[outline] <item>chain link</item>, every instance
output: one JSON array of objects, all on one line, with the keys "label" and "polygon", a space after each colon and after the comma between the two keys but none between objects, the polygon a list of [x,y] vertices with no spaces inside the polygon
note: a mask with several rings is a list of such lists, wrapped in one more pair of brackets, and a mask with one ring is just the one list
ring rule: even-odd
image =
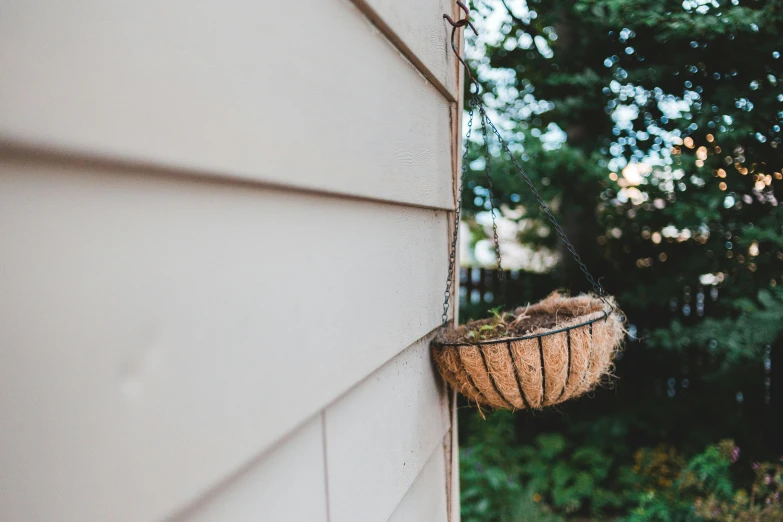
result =
[{"label": "chain link", "polygon": [[513,163],[532,193],[566,247],[578,265],[595,292],[606,304],[609,304],[604,297],[605,292],[599,282],[595,280],[578,254],[554,216],[518,161],[511,152],[496,127],[486,113],[482,102],[479,100],[478,106],[483,123],[484,119],[497,137],[501,146]]},{"label": "chain link", "polygon": [[454,285],[454,277],[460,218],[462,207],[462,190],[466,179],[467,167],[467,158],[469,147],[476,101],[475,95],[469,102],[470,109],[469,110],[468,129],[465,137],[460,181],[457,194],[457,202],[449,259],[448,273],[444,298],[442,321],[442,331],[446,328],[448,321],[448,313],[450,305],[451,295],[451,291]]},{"label": "chain link", "polygon": [[466,18],[455,23],[449,17],[445,16],[453,27],[452,34],[452,49],[459,60],[465,67],[467,75],[471,83],[470,91],[468,128],[465,138],[459,189],[457,193],[457,201],[449,259],[448,272],[443,308],[441,336],[446,329],[454,279],[460,219],[462,208],[462,196],[468,167],[467,162],[474,112],[477,107],[480,113],[485,161],[485,173],[488,186],[495,250],[500,284],[503,288],[504,298],[504,305],[507,305],[507,294],[504,280],[495,210],[496,208],[493,182],[491,174],[490,155],[487,127],[488,124],[496,136],[503,150],[509,157],[536,199],[540,207],[571,254],[595,292],[606,304],[613,307],[604,297],[605,293],[599,282],[592,276],[547,205],[537,190],[487,114],[479,94],[480,88],[478,83],[473,77],[467,64],[457,51],[454,39],[458,27],[471,24],[467,21],[468,7],[459,4],[466,13]]},{"label": "chain link", "polygon": [[474,103],[480,107],[480,119],[484,144],[485,170],[485,175],[488,186],[490,209],[491,217],[492,221],[494,245],[497,263],[499,288],[503,290],[503,304],[507,306],[507,288],[504,282],[504,276],[499,240],[497,223],[495,211],[496,208],[493,181],[491,174],[489,139],[485,117],[485,113],[482,109],[481,101],[477,94],[474,94]]},{"label": "chain link", "polygon": [[454,283],[454,279],[460,219],[462,208],[462,191],[465,183],[468,165],[467,161],[475,107],[479,110],[481,121],[485,162],[485,173],[488,185],[490,208],[492,219],[495,250],[500,283],[504,292],[504,305],[506,300],[506,294],[495,211],[496,207],[495,203],[494,188],[491,172],[487,125],[491,128],[498,140],[503,150],[509,157],[569,252],[592,287],[595,292],[607,305],[612,306],[604,297],[605,291],[597,280],[593,277],[547,205],[518,161],[511,152],[507,144],[496,127],[487,114],[482,101],[477,93],[473,93],[469,103],[469,111],[468,128],[465,138],[459,191],[457,195],[457,204],[455,212],[454,226],[450,248],[448,272],[444,297],[441,334],[448,324],[448,314]]}]

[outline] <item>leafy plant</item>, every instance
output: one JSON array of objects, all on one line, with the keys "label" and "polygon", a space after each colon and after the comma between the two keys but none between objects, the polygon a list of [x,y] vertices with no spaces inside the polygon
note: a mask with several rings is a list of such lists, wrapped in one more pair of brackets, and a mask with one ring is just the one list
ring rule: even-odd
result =
[{"label": "leafy plant", "polygon": [[737,487],[731,473],[731,466],[737,461],[739,450],[730,439],[706,448],[704,452],[696,456],[680,470],[679,475],[668,487],[657,490],[651,489],[640,496],[640,504],[632,513],[628,520],[635,522],[658,521],[694,521],[699,520],[725,522],[770,522],[783,520],[783,465],[772,463],[753,463],[754,477],[749,489]]},{"label": "leafy plant", "polygon": [[[587,265],[621,306],[629,320],[629,345],[616,364],[617,386],[562,405],[558,411],[481,419],[461,414],[465,520],[527,520],[537,515],[576,520],[777,520],[779,508],[779,468],[773,463],[783,452],[783,365],[779,360],[783,352],[783,207],[776,195],[783,185],[783,48],[783,2],[779,0],[530,0],[524,1],[476,0],[472,5],[481,36],[469,49],[489,112]],[[493,144],[491,160],[495,195],[503,218],[516,227],[516,238],[527,247],[562,253],[552,273],[521,272],[510,295],[513,305],[539,300],[554,288],[587,289],[579,272],[505,156]],[[475,241],[490,238],[484,215],[490,206],[483,156],[470,152],[464,215]],[[766,462],[753,471],[747,463],[732,463],[728,445],[712,445],[730,435],[747,455]],[[478,305],[465,302],[463,317],[479,317]],[[492,482],[482,471],[494,469]],[[472,511],[484,499],[483,512]]]}]

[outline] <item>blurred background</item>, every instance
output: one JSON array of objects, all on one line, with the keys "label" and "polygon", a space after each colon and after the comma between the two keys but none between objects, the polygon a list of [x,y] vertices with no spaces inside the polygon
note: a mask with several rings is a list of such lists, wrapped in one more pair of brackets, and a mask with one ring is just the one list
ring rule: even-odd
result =
[{"label": "blurred background", "polygon": [[[614,385],[547,411],[532,413],[485,412],[486,419],[463,403],[459,414],[462,518],[466,522],[543,520],[783,520],[783,364],[780,332],[783,327],[783,219],[775,191],[783,182],[783,91],[781,87],[783,3],[776,1],[728,0],[643,1],[637,0],[480,0],[470,4],[480,37],[468,35],[467,52],[490,114],[555,213],[585,262],[626,313],[629,333],[625,351],[617,358]],[[499,212],[498,227],[510,306],[538,300],[557,287],[586,292],[587,284],[496,142],[490,142],[490,161]],[[482,317],[503,304],[495,264],[489,194],[480,134],[474,126],[464,198],[460,321]]]}]

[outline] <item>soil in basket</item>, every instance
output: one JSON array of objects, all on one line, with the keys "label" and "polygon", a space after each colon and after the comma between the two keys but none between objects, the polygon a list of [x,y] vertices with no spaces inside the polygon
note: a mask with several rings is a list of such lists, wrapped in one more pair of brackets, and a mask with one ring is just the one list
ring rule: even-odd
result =
[{"label": "soil in basket", "polygon": [[[546,329],[552,329],[561,324],[577,317],[572,311],[565,309],[559,310],[556,316],[546,312],[528,310],[526,314],[526,309],[522,307],[515,310],[513,317],[509,312],[502,317],[494,317],[470,322],[455,329],[446,331],[443,336],[443,343],[472,343],[506,337],[519,337],[537,332]],[[518,321],[514,320],[522,314],[528,315]]]}]

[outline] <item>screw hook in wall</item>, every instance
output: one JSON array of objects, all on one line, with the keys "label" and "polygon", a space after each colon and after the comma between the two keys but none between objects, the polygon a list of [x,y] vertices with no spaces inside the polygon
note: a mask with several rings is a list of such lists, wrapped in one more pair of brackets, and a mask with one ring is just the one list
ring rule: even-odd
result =
[{"label": "screw hook in wall", "polygon": [[466,73],[470,81],[476,88],[476,94],[478,93],[479,87],[478,81],[474,78],[466,61],[459,54],[455,41],[456,30],[461,27],[468,26],[473,30],[474,34],[478,36],[478,33],[475,27],[470,20],[470,9],[461,0],[456,2],[465,14],[464,18],[454,21],[448,14],[444,14],[443,18],[447,20],[449,24],[453,27],[451,37],[451,43],[452,49],[455,55],[465,68]]}]

